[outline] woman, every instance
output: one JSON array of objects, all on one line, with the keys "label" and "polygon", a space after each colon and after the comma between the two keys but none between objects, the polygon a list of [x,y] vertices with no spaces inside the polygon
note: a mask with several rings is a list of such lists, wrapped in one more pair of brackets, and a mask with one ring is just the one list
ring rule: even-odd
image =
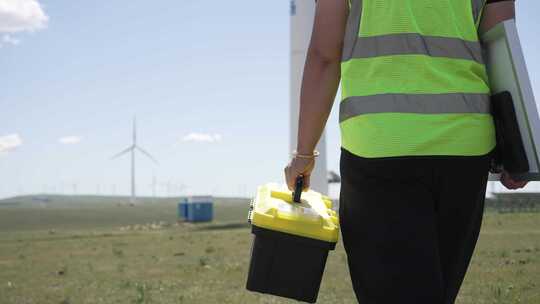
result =
[{"label": "woman", "polygon": [[[514,1],[495,0],[432,0],[319,0],[302,82],[297,150],[285,170],[287,184],[292,191],[298,175],[304,175],[305,188],[309,188],[309,177],[315,165],[316,145],[324,129],[340,80],[342,85],[342,100],[340,104],[341,160],[340,224],[354,291],[359,302],[364,304],[399,303],[454,303],[469,264],[479,233],[482,219],[486,186],[495,141],[493,120],[489,112],[489,88],[478,35],[504,20],[514,18]],[[500,181],[509,189],[523,188],[527,182],[515,181],[504,171]]]}]

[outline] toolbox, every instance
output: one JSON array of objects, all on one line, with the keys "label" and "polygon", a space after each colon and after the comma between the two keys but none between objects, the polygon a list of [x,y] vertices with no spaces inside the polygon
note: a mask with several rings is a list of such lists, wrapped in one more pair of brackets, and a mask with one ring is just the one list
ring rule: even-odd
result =
[{"label": "toolbox", "polygon": [[335,249],[339,233],[339,220],[337,214],[332,208],[332,201],[327,197],[312,190],[301,192],[303,180],[301,176],[297,181],[296,189],[293,193],[284,185],[269,183],[259,187],[255,198],[251,204],[248,219],[252,226],[253,239],[249,269],[246,288],[251,291],[275,295],[311,303],[316,302],[329,250]]}]

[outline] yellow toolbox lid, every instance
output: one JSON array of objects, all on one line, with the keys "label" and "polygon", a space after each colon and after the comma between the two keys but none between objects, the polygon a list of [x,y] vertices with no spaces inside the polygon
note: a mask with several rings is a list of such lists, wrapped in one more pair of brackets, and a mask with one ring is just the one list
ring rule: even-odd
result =
[{"label": "yellow toolbox lid", "polygon": [[329,242],[337,242],[339,233],[339,221],[337,213],[332,208],[332,203],[331,199],[311,189],[302,193],[301,198],[301,203],[293,202],[292,192],[283,184],[269,183],[258,187],[256,196],[252,203],[248,218],[251,223],[258,227]]}]

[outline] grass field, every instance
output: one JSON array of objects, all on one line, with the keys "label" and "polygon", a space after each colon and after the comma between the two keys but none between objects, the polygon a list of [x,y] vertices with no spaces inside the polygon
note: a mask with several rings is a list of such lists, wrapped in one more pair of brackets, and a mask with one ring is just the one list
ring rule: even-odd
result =
[{"label": "grass field", "polygon": [[[143,204],[133,207],[117,204],[118,198],[85,197],[81,198],[55,197],[44,207],[25,198],[0,202],[0,303],[54,303],[58,304],[77,303],[297,303],[289,300],[246,292],[245,285],[252,237],[245,223],[247,200],[223,199],[217,201],[215,211],[216,222],[209,224],[173,224],[176,219],[176,199],[161,199],[152,204],[148,198]],[[490,214],[486,213],[482,231],[474,257],[457,302],[461,304],[498,303],[540,303],[540,213]],[[319,295],[319,303],[356,303],[349,278],[344,251],[340,242],[335,251],[330,253]]]}]

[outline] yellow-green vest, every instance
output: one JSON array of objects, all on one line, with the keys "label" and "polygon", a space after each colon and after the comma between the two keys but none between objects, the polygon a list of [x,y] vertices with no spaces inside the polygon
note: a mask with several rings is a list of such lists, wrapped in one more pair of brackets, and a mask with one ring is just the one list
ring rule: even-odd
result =
[{"label": "yellow-green vest", "polygon": [[350,0],[341,67],[341,84],[342,96],[339,113],[342,147],[353,154],[368,158],[416,155],[464,155],[468,156],[485,154],[495,147],[495,132],[493,118],[490,113],[489,85],[477,31],[485,0]]}]

